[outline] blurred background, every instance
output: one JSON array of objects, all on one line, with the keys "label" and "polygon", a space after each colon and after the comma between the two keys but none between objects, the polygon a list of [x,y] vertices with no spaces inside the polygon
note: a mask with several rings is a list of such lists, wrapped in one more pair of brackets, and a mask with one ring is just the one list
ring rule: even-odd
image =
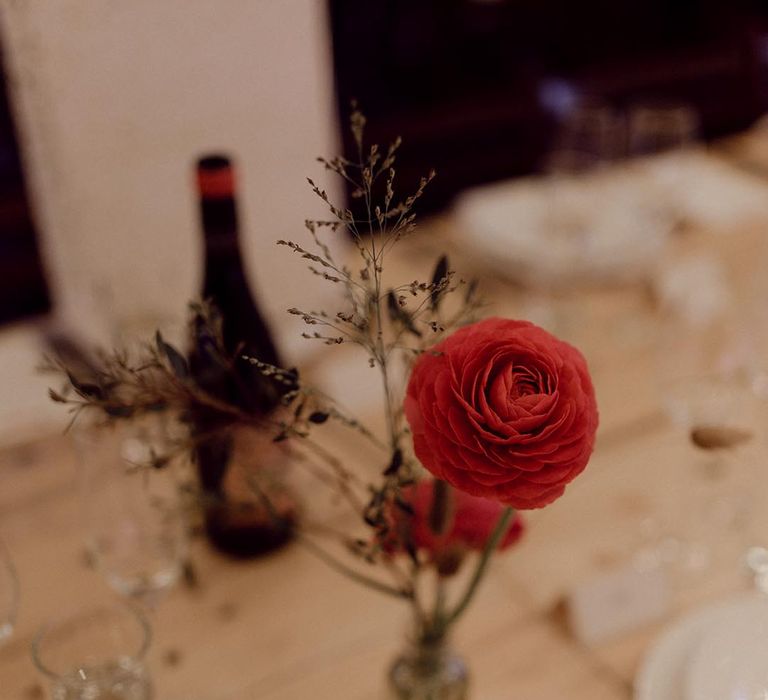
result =
[{"label": "blurred background", "polygon": [[409,145],[408,165],[419,173],[430,164],[440,172],[428,204],[434,209],[446,206],[457,192],[468,186],[540,171],[563,123],[580,103],[591,98],[617,110],[650,100],[688,103],[700,119],[700,135],[707,140],[748,127],[766,108],[766,26],[768,10],[762,2],[697,0],[669,3],[658,0],[615,3],[592,0],[583,3],[486,0],[357,3],[341,0],[331,2],[335,76],[340,109],[353,94],[364,104],[377,138],[385,139],[399,133]]},{"label": "blurred background", "polygon": [[[460,197],[469,188],[539,174],[578,176],[598,165],[695,142],[710,142],[750,130],[768,108],[768,8],[757,0],[526,2],[503,0],[330,0],[232,1],[216,5],[198,0],[109,4],[93,0],[2,2],[3,85],[0,94],[0,378],[0,433],[17,438],[61,417],[45,400],[45,382],[30,371],[40,352],[39,332],[84,342],[109,342],[127,328],[159,325],[182,314],[186,301],[200,292],[202,247],[191,165],[202,152],[227,151],[238,160],[243,255],[251,285],[280,345],[292,360],[304,353],[282,311],[306,296],[310,282],[273,241],[297,235],[305,217],[320,212],[303,178],[322,174],[314,155],[353,152],[345,125],[351,99],[357,99],[367,115],[370,140],[385,143],[401,134],[405,144],[397,178],[407,188],[432,167],[440,173],[423,200],[422,213],[456,212],[477,222],[489,207]],[[519,217],[518,209],[503,207],[501,217]]]},{"label": "blurred background", "polygon": [[[188,303],[216,285],[240,295],[223,313],[257,346],[271,335],[285,367],[298,365],[362,418],[382,419],[375,373],[345,345],[333,350],[301,339],[302,319],[284,312],[293,306],[334,311],[333,286],[307,272],[300,256],[275,245],[278,239],[306,241],[305,219],[329,216],[305,180],[312,177],[336,201],[356,211],[361,202],[326,172],[316,156],[359,158],[347,124],[355,99],[367,117],[367,141],[384,145],[403,137],[397,169],[398,196],[409,194],[432,167],[438,172],[417,208],[422,226],[386,263],[393,280],[425,280],[444,251],[462,277],[479,279],[491,313],[535,321],[583,350],[597,390],[601,424],[591,466],[556,507],[530,514],[530,534],[498,574],[467,636],[482,697],[525,697],[630,698],[642,656],[669,615],[745,589],[745,552],[758,589],[768,591],[765,427],[768,422],[768,9],[765,0],[224,0],[132,0],[0,0],[0,511],[17,563],[28,612],[0,664],[16,669],[17,697],[37,697],[27,657],[32,625],[58,603],[52,587],[86,597],[91,573],[81,564],[80,503],[69,467],[84,460],[66,452],[66,410],[48,399],[52,379],[35,370],[50,348],[82,360],[82,350],[150,339],[158,327],[170,339],[183,324]],[[339,679],[367,692],[400,619],[343,588],[299,547],[247,573],[208,552],[199,561],[208,589],[189,582],[158,623],[166,698],[254,698],[268,684],[277,697],[338,697]],[[177,578],[186,541],[173,522],[166,548]],[[753,668],[765,675],[768,623],[763,602],[760,633]],[[356,250],[341,230],[328,243],[357,271]],[[111,500],[88,527],[108,535],[117,521]],[[221,156],[204,160],[211,172],[196,171],[201,156],[225,153],[235,165],[236,195]],[[369,466],[353,442],[337,441],[356,468]],[[636,685],[638,700],[683,697],[645,690],[647,673]],[[333,604],[316,605],[322,592],[338,592]],[[249,609],[248,625],[230,626],[231,619]],[[565,634],[563,609],[578,622]],[[189,615],[192,598],[209,612]],[[251,456],[262,457],[262,446],[245,445]]]}]

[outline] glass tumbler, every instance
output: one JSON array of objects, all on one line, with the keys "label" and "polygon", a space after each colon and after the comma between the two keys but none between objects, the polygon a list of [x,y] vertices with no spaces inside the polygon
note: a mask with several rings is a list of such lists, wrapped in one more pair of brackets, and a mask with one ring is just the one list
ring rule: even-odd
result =
[{"label": "glass tumbler", "polygon": [[153,696],[150,677],[144,664],[144,658],[151,641],[150,624],[140,611],[125,603],[84,610],[71,617],[50,623],[42,628],[33,642],[32,653],[34,662],[39,671],[49,679],[52,700],[150,700]]}]

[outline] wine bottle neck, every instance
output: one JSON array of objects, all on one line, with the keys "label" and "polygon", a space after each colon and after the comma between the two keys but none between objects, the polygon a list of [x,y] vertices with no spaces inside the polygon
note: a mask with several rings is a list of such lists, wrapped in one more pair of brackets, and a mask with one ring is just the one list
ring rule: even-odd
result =
[{"label": "wine bottle neck", "polygon": [[234,257],[239,256],[239,229],[236,203],[233,197],[221,198],[210,198],[202,197],[200,201],[201,218],[207,256],[222,257]]},{"label": "wine bottle neck", "polygon": [[[221,331],[224,348],[230,354],[237,352],[255,357],[269,364],[279,365],[280,361],[266,325],[251,292],[240,247],[235,178],[228,159],[222,156],[209,156],[198,161],[197,191],[199,196],[201,221],[204,236],[205,262],[202,294],[220,311],[222,323]],[[262,375],[258,369],[239,358],[233,370],[235,375],[222,374],[221,368],[205,368],[206,362],[204,357],[196,366],[211,372],[213,377],[221,385],[211,386],[211,392],[249,411],[264,413],[273,408],[279,401],[281,387]]]},{"label": "wine bottle neck", "polygon": [[212,197],[200,197],[200,209],[202,221],[202,225],[206,236],[210,233],[220,233],[224,231],[236,236],[238,231],[238,219],[237,206],[234,197],[210,198]]}]

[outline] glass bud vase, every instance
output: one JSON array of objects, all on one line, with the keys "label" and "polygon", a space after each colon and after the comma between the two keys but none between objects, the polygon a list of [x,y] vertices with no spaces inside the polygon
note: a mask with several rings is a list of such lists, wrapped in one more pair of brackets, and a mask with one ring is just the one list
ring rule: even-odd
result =
[{"label": "glass bud vase", "polygon": [[389,683],[393,698],[400,700],[468,700],[468,670],[464,660],[450,649],[444,637],[437,640],[421,641],[414,642],[409,649],[395,660],[389,672]]}]

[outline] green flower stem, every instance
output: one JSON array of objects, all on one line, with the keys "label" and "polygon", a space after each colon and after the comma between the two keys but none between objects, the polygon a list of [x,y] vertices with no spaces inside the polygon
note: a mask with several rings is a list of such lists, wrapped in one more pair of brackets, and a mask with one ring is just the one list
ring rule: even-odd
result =
[{"label": "green flower stem", "polygon": [[316,544],[311,540],[299,534],[298,539],[307,549],[333,569],[351,579],[369,588],[397,598],[409,600],[414,600],[414,593],[410,590],[397,588],[388,584],[367,576],[356,571],[334,557]]},{"label": "green flower stem", "polygon": [[469,605],[488,566],[491,556],[498,546],[511,525],[515,511],[512,507],[507,507],[503,512],[498,521],[492,534],[486,543],[471,580],[464,594],[456,606],[445,618],[445,627],[456,621],[463,613]]},{"label": "green flower stem", "polygon": [[439,576],[436,583],[435,604],[435,608],[434,615],[435,619],[441,619],[444,617],[446,600],[445,583],[443,577]]},{"label": "green flower stem", "polygon": [[442,639],[447,629],[446,608],[446,595],[445,582],[443,578],[439,576],[436,581],[434,608],[431,616],[421,628],[420,633],[422,641]]}]

